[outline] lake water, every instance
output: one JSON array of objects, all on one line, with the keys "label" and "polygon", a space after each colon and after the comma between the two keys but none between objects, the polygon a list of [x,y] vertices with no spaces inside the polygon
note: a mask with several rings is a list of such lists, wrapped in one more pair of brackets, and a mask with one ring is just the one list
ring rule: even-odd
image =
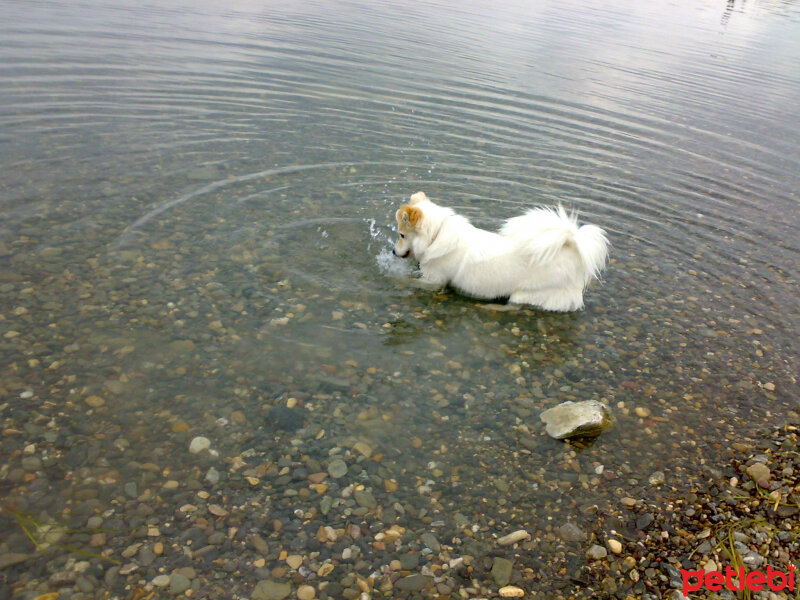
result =
[{"label": "lake water", "polygon": [[[127,594],[175,567],[194,568],[195,597],[218,597],[216,589],[247,598],[259,579],[311,584],[320,598],[357,589],[357,578],[391,579],[391,561],[411,553],[418,562],[401,572],[439,578],[418,594],[484,594],[494,584],[487,568],[498,552],[512,560],[519,586],[548,598],[581,591],[582,550],[561,545],[553,530],[568,520],[588,527],[627,497],[659,504],[713,474],[728,445],[762,427],[796,415],[800,309],[797,282],[800,271],[800,6],[789,1],[408,3],[368,2],[6,2],[0,6],[0,450],[0,497],[38,521],[84,529],[93,515],[108,529],[65,533],[59,543],[120,559],[122,568],[89,556],[88,589],[64,587],[75,599]],[[418,189],[490,228],[536,204],[566,203],[609,232],[612,261],[581,313],[496,312],[456,293],[423,291],[411,285],[412,266],[391,256],[394,210]],[[598,399],[609,404],[618,425],[591,444],[568,445],[545,436],[538,414],[561,401]],[[5,571],[5,591],[42,593],[51,574],[72,569],[66,550]],[[15,518],[0,512],[0,554],[33,550]],[[534,538],[525,551],[497,549],[496,538],[522,528]],[[475,556],[472,578],[448,578],[448,560]],[[196,435],[209,438],[212,452],[188,452]],[[251,546],[255,533],[270,543],[260,562]],[[167,548],[148,562],[140,553],[160,540]],[[379,536],[394,524],[405,530],[399,542]],[[303,556],[302,568],[285,568],[285,554]],[[320,480],[341,459],[347,473]],[[326,525],[339,532],[334,542],[316,534]],[[662,487],[647,483],[654,470],[666,474]],[[213,548],[195,557],[186,542]]]}]

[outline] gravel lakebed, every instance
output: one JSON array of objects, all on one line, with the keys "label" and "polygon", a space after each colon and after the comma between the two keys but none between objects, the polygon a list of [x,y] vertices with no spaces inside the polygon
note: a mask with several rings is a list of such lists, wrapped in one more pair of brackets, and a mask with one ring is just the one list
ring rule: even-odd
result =
[{"label": "gravel lakebed", "polygon": [[[138,440],[155,439],[145,424],[124,431],[102,420],[110,408],[101,396],[83,398],[87,424],[73,423],[69,431],[48,428],[47,405],[16,429],[6,414],[2,435],[3,453],[11,459],[3,471],[3,539],[0,543],[1,597],[64,599],[168,597],[282,599],[402,597],[406,598],[680,598],[680,568],[695,569],[741,561],[749,569],[782,568],[798,560],[800,491],[797,425],[785,425],[732,444],[728,459],[698,473],[668,464],[634,485],[625,470],[615,473],[582,458],[598,441],[557,442],[539,434],[516,439],[530,446],[547,444],[559,453],[558,477],[543,469],[525,473],[503,449],[467,460],[468,444],[448,449],[441,440],[413,437],[382,448],[370,441],[371,433],[393,422],[392,406],[374,406],[343,420],[334,408],[328,428],[307,423],[313,400],[292,395],[263,408],[264,426],[251,430],[251,419],[238,409],[216,417],[206,415],[200,429],[163,412],[154,416],[167,427],[170,442],[153,446],[149,461],[123,459]],[[694,480],[676,481],[678,473],[694,474]],[[337,430],[353,429],[359,435],[337,435]],[[786,599],[780,592],[754,596]],[[729,533],[738,555],[728,548]],[[513,452],[519,464],[526,453]],[[84,435],[83,445],[70,442]],[[735,597],[698,594],[691,597]]]},{"label": "gravel lakebed", "polygon": [[[238,229],[221,219],[173,217],[154,221],[148,234],[115,246],[127,217],[97,215],[95,237],[70,229],[53,246],[34,222],[0,250],[0,456],[0,598],[77,600],[175,598],[311,599],[422,598],[661,598],[675,596],[678,569],[728,561],[718,536],[730,529],[744,564],[781,566],[797,557],[794,511],[797,467],[791,446],[797,433],[776,424],[796,424],[796,371],[789,359],[797,342],[769,315],[753,315],[730,306],[752,305],[751,291],[734,279],[675,268],[657,256],[619,242],[603,283],[589,290],[587,311],[573,314],[504,311],[453,294],[420,290],[378,270],[375,253],[387,249],[364,218],[327,221],[311,195],[307,203],[294,202],[294,224],[270,229],[243,221]],[[615,424],[594,440],[560,441],[548,436],[539,414],[564,402],[594,400],[608,408]],[[331,260],[358,242],[365,249],[346,263]]]},{"label": "gravel lakebed", "polygon": [[[800,3],[787,1],[743,2],[596,3],[310,2],[0,2],[0,526],[0,600],[146,600],[597,599],[682,600],[682,570],[787,569],[798,562],[800,297],[798,287]],[[393,257],[395,213],[418,190],[488,230],[538,205],[563,206],[606,231],[612,247],[602,277],[588,286],[582,311],[560,314],[477,301],[447,289],[420,289],[414,261]],[[557,440],[559,406],[591,403],[593,438]],[[744,592],[693,590],[690,598],[788,600],[786,590]]]}]

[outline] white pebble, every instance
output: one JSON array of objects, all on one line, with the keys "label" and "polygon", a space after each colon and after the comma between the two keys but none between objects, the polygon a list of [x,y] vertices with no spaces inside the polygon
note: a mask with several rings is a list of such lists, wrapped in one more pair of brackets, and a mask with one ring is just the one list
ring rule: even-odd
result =
[{"label": "white pebble", "polygon": [[189,446],[189,451],[193,454],[197,454],[201,452],[210,448],[211,444],[210,439],[200,436],[193,438]]},{"label": "white pebble", "polygon": [[498,539],[498,545],[504,546],[511,545],[521,541],[530,539],[530,535],[527,531],[523,530],[519,530],[509,534]]}]

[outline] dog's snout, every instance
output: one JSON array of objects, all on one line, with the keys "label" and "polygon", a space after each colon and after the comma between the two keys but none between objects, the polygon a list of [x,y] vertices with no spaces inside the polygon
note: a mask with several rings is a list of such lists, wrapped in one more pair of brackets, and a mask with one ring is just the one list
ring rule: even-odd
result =
[{"label": "dog's snout", "polygon": [[397,245],[392,248],[392,254],[397,257],[403,259],[407,258],[412,254],[411,248],[402,248],[402,245],[399,249]]}]

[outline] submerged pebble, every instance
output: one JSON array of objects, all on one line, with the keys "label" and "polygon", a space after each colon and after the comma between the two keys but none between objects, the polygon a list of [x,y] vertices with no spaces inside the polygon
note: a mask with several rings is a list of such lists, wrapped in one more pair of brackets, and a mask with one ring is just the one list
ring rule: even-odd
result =
[{"label": "submerged pebble", "polygon": [[592,400],[580,402],[574,402],[570,401],[562,403],[541,413],[540,418],[545,424],[548,435],[557,439],[561,439],[584,436],[589,437],[596,436],[609,427],[612,422],[610,414],[606,406],[599,402]]},{"label": "submerged pebble", "polygon": [[192,439],[189,448],[189,452],[193,454],[199,454],[199,453],[209,449],[211,447],[211,443],[209,439],[201,436],[199,436]]}]

